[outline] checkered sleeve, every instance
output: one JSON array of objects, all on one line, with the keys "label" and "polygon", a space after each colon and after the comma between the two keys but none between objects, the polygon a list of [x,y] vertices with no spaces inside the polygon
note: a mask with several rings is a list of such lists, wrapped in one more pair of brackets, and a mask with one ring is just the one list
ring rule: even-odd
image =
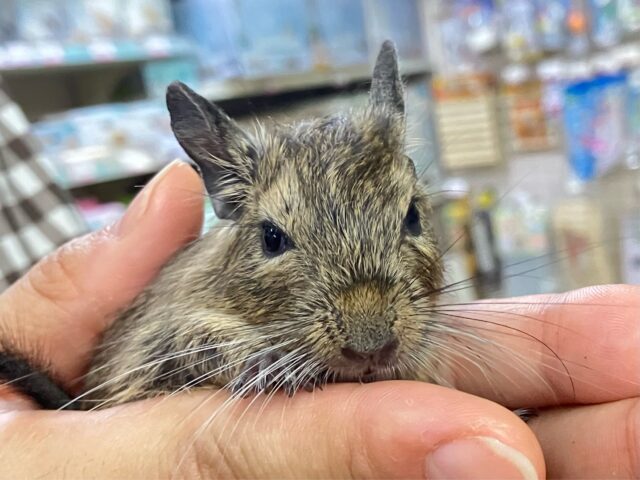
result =
[{"label": "checkered sleeve", "polygon": [[55,183],[40,155],[38,147],[29,130],[29,124],[22,111],[5,93],[0,84],[0,291],[4,290],[40,259],[68,240],[87,231],[85,224],[75,208],[69,194]]}]

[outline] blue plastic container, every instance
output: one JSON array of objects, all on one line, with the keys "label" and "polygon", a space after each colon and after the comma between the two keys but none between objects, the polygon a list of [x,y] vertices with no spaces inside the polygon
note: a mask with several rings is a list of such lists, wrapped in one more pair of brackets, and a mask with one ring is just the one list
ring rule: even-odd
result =
[{"label": "blue plastic container", "polygon": [[569,161],[573,171],[580,180],[587,181],[605,173],[622,160],[626,147],[626,113],[625,109],[626,93],[626,74],[600,75],[588,80],[568,85],[565,90],[565,99],[564,120]]}]

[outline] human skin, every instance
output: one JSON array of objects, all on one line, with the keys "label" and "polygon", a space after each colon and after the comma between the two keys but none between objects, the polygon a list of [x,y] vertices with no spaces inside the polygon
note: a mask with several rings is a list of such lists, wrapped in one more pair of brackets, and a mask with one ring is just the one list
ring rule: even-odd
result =
[{"label": "human skin", "polygon": [[[173,476],[211,478],[592,478],[632,478],[640,476],[640,288],[621,285],[591,288],[564,295],[530,297],[509,303],[477,303],[474,313],[494,316],[503,309],[517,327],[547,341],[551,348],[571,365],[577,381],[570,395],[561,375],[549,374],[543,366],[546,356],[531,354],[530,365],[547,379],[539,389],[514,390],[504,376],[489,372],[492,387],[502,391],[500,399],[468,370],[455,373],[457,387],[470,393],[425,383],[397,381],[366,384],[336,384],[314,393],[302,392],[290,399],[280,394],[267,404],[241,400],[234,408],[219,409],[228,396],[225,391],[184,393],[92,412],[42,411],[7,388],[0,389],[0,478],[165,478]],[[123,220],[105,230],[74,240],[36,265],[25,277],[0,296],[0,330],[4,338],[19,339],[20,348],[38,352],[69,391],[80,392],[77,380],[86,372],[90,354],[104,329],[180,247],[197,236],[201,228],[203,187],[192,168],[175,162],[158,175],[133,202]],[[507,406],[541,406],[540,416],[527,424],[491,398]],[[497,357],[495,372],[508,367],[509,359]],[[525,374],[516,369],[510,382]]]}]

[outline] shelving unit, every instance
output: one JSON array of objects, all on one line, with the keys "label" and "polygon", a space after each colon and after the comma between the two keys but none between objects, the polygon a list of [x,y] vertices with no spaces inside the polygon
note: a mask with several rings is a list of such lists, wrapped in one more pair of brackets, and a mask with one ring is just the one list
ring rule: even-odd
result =
[{"label": "shelving unit", "polygon": [[[330,94],[352,87],[361,90],[368,85],[371,67],[367,65],[359,66],[324,71],[304,72],[279,76],[261,77],[246,79],[220,80],[199,86],[198,91],[212,101],[221,102],[235,102],[236,117],[241,121],[253,112],[252,104],[260,99],[270,98],[271,112],[284,105],[289,108],[293,105],[289,94],[297,94],[294,104],[319,95],[318,90],[322,90]],[[105,146],[83,147],[66,151],[57,159],[60,184],[69,189],[84,188],[91,185],[105,183],[128,178],[154,174],[171,160],[167,155],[158,155],[159,158],[153,158],[148,150],[128,148],[117,148]],[[422,61],[404,62],[402,71],[406,79],[422,78],[427,79],[430,71],[428,65]],[[176,144],[175,155],[181,155],[181,151]],[[158,99],[158,108],[163,109],[162,100]],[[239,101],[243,105],[237,106]]]},{"label": "shelving unit", "polygon": [[192,45],[181,37],[155,37],[145,39],[140,42],[121,40],[109,40],[95,41],[89,44],[67,45],[49,42],[40,44],[32,44],[24,42],[15,42],[4,46],[0,45],[0,74],[6,78],[30,75],[49,75],[53,73],[93,69],[101,67],[111,68],[127,64],[138,64],[151,61],[192,55]]},{"label": "shelving unit", "polygon": [[[213,101],[220,101],[259,96],[265,96],[321,88],[339,88],[363,82],[368,82],[371,75],[371,66],[367,64],[334,69],[318,70],[303,72],[295,72],[283,75],[263,77],[245,78],[235,78],[204,83],[199,89],[200,93]],[[419,75],[427,75],[430,71],[429,65],[423,61],[414,60],[403,62],[402,67],[403,74],[407,77]]]}]

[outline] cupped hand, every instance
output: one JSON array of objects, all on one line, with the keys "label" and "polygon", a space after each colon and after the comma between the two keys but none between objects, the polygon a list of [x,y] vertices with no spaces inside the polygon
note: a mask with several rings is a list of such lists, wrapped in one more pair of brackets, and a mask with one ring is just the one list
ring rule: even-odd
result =
[{"label": "cupped hand", "polygon": [[510,407],[538,407],[538,415],[528,422],[543,448],[548,478],[640,478],[640,286],[620,285],[607,285],[586,288],[558,295],[542,295],[437,306],[433,317],[465,333],[463,339],[466,349],[453,363],[447,379],[456,388]]},{"label": "cupped hand", "polygon": [[[266,405],[247,398],[226,409],[227,392],[196,392],[149,400],[95,412],[41,411],[4,388],[0,416],[0,477],[105,478],[225,477],[240,478],[382,478],[543,478],[546,474],[540,446],[530,428],[508,410],[491,401],[458,391],[416,382],[381,382],[367,385],[335,384],[321,392],[301,393],[291,399],[279,395]],[[174,163],[152,181],[130,207],[124,219],[114,226],[72,242],[35,266],[29,274],[0,296],[0,330],[5,338],[18,339],[20,346],[46,360],[68,390],[79,391],[78,379],[86,372],[90,353],[101,332],[179,248],[199,234],[201,223],[202,185],[191,167]],[[638,384],[633,367],[620,372],[626,379],[606,385],[611,398],[579,397],[577,401],[601,401],[607,404],[544,411],[532,424],[549,458],[550,471],[583,476],[578,460],[584,458],[594,476],[610,475],[613,469],[638,476],[637,458],[619,453],[597,463],[594,431],[615,435],[619,447],[632,447],[638,436],[630,417],[639,413],[623,406],[633,404]],[[614,315],[618,325],[608,336],[610,350],[592,357],[594,372],[623,358],[628,362],[637,361],[627,342],[638,341],[638,322],[626,308]],[[604,302],[630,301],[631,291],[613,286]],[[544,307],[530,314],[546,316],[554,309]],[[588,337],[593,326],[589,321],[586,327],[575,325]],[[596,415],[580,409],[600,409]],[[536,406],[545,406],[543,393]],[[457,378],[465,388],[463,373]],[[626,436],[617,434],[626,426]]]}]

